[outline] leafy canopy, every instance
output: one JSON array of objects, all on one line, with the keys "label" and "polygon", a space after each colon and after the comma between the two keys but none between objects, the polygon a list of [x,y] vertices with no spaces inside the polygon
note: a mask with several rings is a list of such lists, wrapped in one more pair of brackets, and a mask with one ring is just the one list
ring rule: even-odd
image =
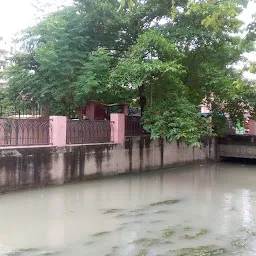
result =
[{"label": "leafy canopy", "polygon": [[75,0],[75,4],[48,15],[35,26],[25,30],[21,38],[25,51],[15,56],[13,60],[15,64],[8,70],[9,86],[6,95],[12,101],[18,100],[21,94],[28,94],[41,104],[51,108],[53,114],[67,114],[68,109],[82,108],[87,100],[94,99],[107,103],[120,102],[142,107],[145,128],[151,130],[153,139],[165,137],[168,141],[181,140],[191,145],[197,145],[199,136],[211,133],[211,126],[207,120],[200,118],[198,106],[204,102],[211,108],[213,115],[212,119],[214,131],[218,133],[219,120],[223,113],[229,111],[234,122],[241,118],[245,103],[253,105],[255,92],[254,87],[242,78],[242,73],[234,69],[234,64],[244,59],[243,54],[254,50],[255,32],[253,23],[248,27],[246,36],[241,37],[242,22],[238,17],[247,5],[248,0],[151,0],[137,1],[97,0]]}]

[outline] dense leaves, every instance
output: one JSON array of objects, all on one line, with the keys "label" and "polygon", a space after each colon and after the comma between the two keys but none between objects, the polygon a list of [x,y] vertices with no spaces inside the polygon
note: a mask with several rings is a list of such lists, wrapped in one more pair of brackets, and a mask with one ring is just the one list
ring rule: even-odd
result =
[{"label": "dense leaves", "polygon": [[243,110],[254,103],[254,87],[242,79],[242,73],[234,69],[234,64],[244,59],[243,54],[254,49],[254,31],[253,22],[247,29],[248,33],[242,38],[239,33],[242,27],[239,16],[246,6],[247,0],[146,0],[142,1],[128,0],[75,0],[74,6],[67,7],[49,15],[33,27],[29,28],[23,32],[21,40],[24,46],[25,52],[14,57],[14,65],[8,70],[9,84],[7,95],[13,101],[19,99],[21,94],[31,95],[33,99],[43,105],[49,106],[54,114],[66,114],[68,108],[82,108],[87,100],[94,99],[107,103],[118,102],[141,106],[145,128],[151,131],[153,139],[165,137],[168,141],[180,140],[196,146],[200,136],[211,133],[211,126],[208,121],[200,117],[198,106],[204,102],[211,108],[214,132],[218,132],[217,125],[224,112],[230,112],[233,122],[242,118]]},{"label": "dense leaves", "polygon": [[200,114],[197,108],[183,97],[177,98],[171,98],[156,105],[151,109],[147,111],[143,118],[145,124],[145,129],[150,130],[151,132],[152,138],[166,138],[169,142],[178,141],[185,141],[188,145],[199,146],[198,138],[203,135],[207,135],[211,133],[210,125],[209,120],[201,118]]},{"label": "dense leaves", "polygon": [[120,5],[118,11],[120,11],[126,8],[127,6],[131,12],[133,8],[137,1],[138,0],[120,0]]}]

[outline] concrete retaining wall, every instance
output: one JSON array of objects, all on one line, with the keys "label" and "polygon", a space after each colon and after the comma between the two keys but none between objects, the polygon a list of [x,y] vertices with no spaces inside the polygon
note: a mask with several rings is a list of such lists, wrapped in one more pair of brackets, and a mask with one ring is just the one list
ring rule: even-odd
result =
[{"label": "concrete retaining wall", "polygon": [[214,139],[205,142],[204,148],[187,147],[184,143],[178,143],[168,144],[161,140],[157,141],[153,141],[148,137],[130,137],[126,138],[125,144],[105,144],[83,145],[60,147],[38,147],[16,148],[11,149],[3,148],[0,149],[0,192],[30,188],[34,188],[49,185],[59,185],[75,181],[82,181],[105,176],[122,174],[162,168],[190,163],[197,161],[205,161],[209,159],[214,160],[216,156]]},{"label": "concrete retaining wall", "polygon": [[223,158],[243,158],[252,159],[256,159],[256,146],[242,145],[224,145],[220,144],[218,147],[218,157]]},{"label": "concrete retaining wall", "polygon": [[221,159],[222,158],[241,158],[256,159],[256,136],[240,135],[230,135],[223,138],[219,138],[217,142],[217,148],[216,153],[217,151],[217,157]]}]

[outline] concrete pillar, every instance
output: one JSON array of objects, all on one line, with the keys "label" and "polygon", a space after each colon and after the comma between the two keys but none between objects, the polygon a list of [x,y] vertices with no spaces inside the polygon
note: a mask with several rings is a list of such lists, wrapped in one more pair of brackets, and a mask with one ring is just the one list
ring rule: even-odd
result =
[{"label": "concrete pillar", "polygon": [[250,119],[249,122],[249,135],[256,136],[256,121],[254,119]]},{"label": "concrete pillar", "polygon": [[93,120],[95,120],[95,112],[96,102],[92,101],[90,101],[86,106],[86,115],[88,119],[92,121]]},{"label": "concrete pillar", "polygon": [[52,141],[52,145],[57,147],[61,147],[66,146],[66,137],[67,121],[67,117],[63,116],[51,116],[50,118],[52,125],[50,132],[51,139]]},{"label": "concrete pillar", "polygon": [[111,141],[115,143],[118,143],[123,144],[125,141],[125,116],[124,114],[112,113],[111,115],[110,113],[111,129]]}]

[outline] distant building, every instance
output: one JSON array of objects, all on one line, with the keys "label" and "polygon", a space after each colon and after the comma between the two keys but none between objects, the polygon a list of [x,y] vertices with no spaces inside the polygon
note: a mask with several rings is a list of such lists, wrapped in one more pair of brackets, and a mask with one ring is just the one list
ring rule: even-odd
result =
[{"label": "distant building", "polygon": [[210,111],[207,105],[205,104],[201,104],[200,106],[201,110],[201,114],[210,114]]},{"label": "distant building", "polygon": [[2,74],[4,70],[10,63],[10,58],[15,52],[15,45],[14,45],[9,41],[5,40],[4,38],[0,36],[0,89],[5,88],[6,88],[7,84],[7,81],[3,78],[1,74]]}]

